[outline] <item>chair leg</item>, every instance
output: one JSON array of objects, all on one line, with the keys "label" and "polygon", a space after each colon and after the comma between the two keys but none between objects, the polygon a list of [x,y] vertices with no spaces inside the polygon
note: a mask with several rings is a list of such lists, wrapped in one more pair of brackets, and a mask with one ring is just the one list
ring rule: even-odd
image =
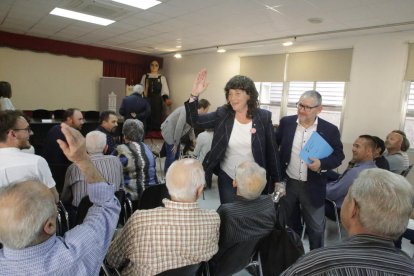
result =
[{"label": "chair leg", "polygon": [[301,239],[303,240],[305,235],[306,229],[306,225],[307,224],[303,223],[303,227],[301,235]]},{"label": "chair leg", "polygon": [[337,228],[338,233],[338,237],[339,241],[342,241],[341,228],[340,223],[340,219],[338,215],[338,210],[335,203],[333,201],[334,205],[335,208],[334,209],[335,217],[336,221],[335,221]]},{"label": "chair leg", "polygon": [[257,259],[258,264],[259,276],[263,276],[263,272],[262,268],[261,259],[260,250],[258,253],[258,261]]}]

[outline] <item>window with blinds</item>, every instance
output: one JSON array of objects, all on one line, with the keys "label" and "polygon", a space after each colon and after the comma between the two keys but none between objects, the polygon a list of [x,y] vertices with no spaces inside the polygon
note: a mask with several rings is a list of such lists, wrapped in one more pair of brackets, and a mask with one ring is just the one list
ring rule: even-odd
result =
[{"label": "window with blinds", "polygon": [[410,85],[408,93],[407,102],[406,114],[404,122],[404,131],[406,134],[410,142],[410,148],[414,148],[414,82],[411,82]]},{"label": "window with blinds", "polygon": [[[296,104],[299,100],[304,91],[312,90],[316,90],[321,94],[323,101],[323,110],[319,116],[340,128],[341,117],[345,94],[345,86],[346,82],[286,82],[286,91],[284,92],[284,82],[256,82],[255,84],[259,94],[260,107],[272,112],[272,121],[276,124],[279,122],[280,118],[286,115],[295,115],[297,112]],[[413,117],[414,115],[414,93],[413,95]],[[287,107],[282,107],[282,103],[287,103]]]},{"label": "window with blinds", "polygon": [[259,99],[260,107],[264,109],[272,112],[272,123],[277,124],[280,119],[280,113],[283,91],[283,82],[255,82],[256,88],[259,93]]}]

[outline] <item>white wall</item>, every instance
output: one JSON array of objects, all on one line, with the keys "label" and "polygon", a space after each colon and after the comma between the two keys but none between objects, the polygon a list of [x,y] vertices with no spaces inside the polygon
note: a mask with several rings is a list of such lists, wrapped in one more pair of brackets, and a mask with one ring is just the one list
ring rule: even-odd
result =
[{"label": "white wall", "polygon": [[376,135],[380,137],[385,137],[390,130],[399,128],[401,119],[401,109],[404,93],[402,89],[408,54],[408,40],[412,37],[399,33],[363,37],[356,40],[354,46],[350,85],[346,99],[346,108],[344,114],[342,137],[343,141],[348,143],[353,141],[357,135],[366,133]]},{"label": "white wall", "polygon": [[63,108],[76,107],[82,110],[98,110],[98,83],[99,79],[102,75],[103,62],[99,60],[91,60],[83,58],[74,58],[66,56],[61,56],[44,53],[39,53],[0,47],[0,80],[10,82],[12,87],[12,101],[15,107],[23,110],[44,109],[51,110]]},{"label": "white wall", "polygon": [[170,57],[164,59],[163,74],[166,75],[170,91],[170,96],[173,101],[173,109],[182,105],[189,97],[194,80],[201,69],[206,68],[208,71],[208,79],[209,85],[206,91],[201,97],[207,99],[211,104],[210,110],[214,110],[225,103],[224,87],[227,81],[233,76],[239,74],[240,66],[240,58],[236,55],[211,53],[213,54],[193,55],[187,58],[177,59]]}]

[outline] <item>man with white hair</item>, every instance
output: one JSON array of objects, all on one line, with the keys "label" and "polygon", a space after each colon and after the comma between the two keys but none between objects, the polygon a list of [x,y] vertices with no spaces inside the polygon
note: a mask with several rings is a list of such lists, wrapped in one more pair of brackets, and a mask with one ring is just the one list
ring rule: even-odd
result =
[{"label": "man with white hair", "polygon": [[[105,152],[108,146],[106,142],[106,135],[100,131],[91,131],[86,136],[86,149],[94,165],[104,178],[110,183],[114,185],[116,191],[124,185],[123,170],[122,164],[116,156],[104,155]],[[61,198],[65,204],[72,204],[75,211],[83,197],[87,196],[87,189],[88,187],[86,179],[79,167],[75,164],[71,164],[68,168],[66,172],[64,186]]]},{"label": "man with white hair", "polygon": [[341,222],[350,236],[341,243],[311,251],[299,260],[282,274],[284,276],[295,275],[414,275],[414,262],[406,253],[395,247],[393,241],[405,231],[413,206],[414,189],[404,177],[382,169],[375,168],[362,171],[349,189],[341,208]]},{"label": "man with white hair", "polygon": [[276,221],[275,207],[270,195],[263,195],[261,194],[266,185],[266,171],[256,163],[252,161],[245,161],[238,166],[236,170],[236,176],[232,186],[237,188],[235,202],[222,204],[217,211],[220,216],[221,221],[220,230],[219,251],[213,258],[212,263],[219,261],[221,256],[230,248],[239,242],[252,240],[262,238],[270,233],[274,228]]},{"label": "man with white hair", "polygon": [[133,93],[123,99],[120,107],[119,112],[125,119],[138,119],[142,122],[146,122],[148,117],[151,115],[151,109],[150,105],[148,101],[141,96],[145,88],[140,84],[138,84],[133,87]]},{"label": "man with white hair", "polygon": [[217,252],[218,246],[220,219],[216,211],[199,209],[197,200],[203,192],[204,182],[204,173],[201,163],[194,159],[183,159],[173,163],[168,170],[166,177],[166,183],[171,199],[163,199],[164,207],[147,210],[137,210],[128,220],[122,231],[111,245],[106,258],[109,264],[117,268],[121,268],[122,275],[154,275],[167,270],[207,261]]},{"label": "man with white hair", "polygon": [[89,210],[83,224],[68,231],[64,237],[56,237],[56,219],[57,211],[52,192],[44,185],[37,181],[22,182],[0,188],[0,242],[4,246],[0,251],[0,275],[99,275],[99,271],[116,227],[120,210],[120,205],[113,192],[113,188],[97,171],[86,152],[84,139],[80,132],[62,123],[61,128],[67,142],[59,139],[58,144],[70,161],[76,164],[85,176],[88,183],[88,193],[93,205]]}]

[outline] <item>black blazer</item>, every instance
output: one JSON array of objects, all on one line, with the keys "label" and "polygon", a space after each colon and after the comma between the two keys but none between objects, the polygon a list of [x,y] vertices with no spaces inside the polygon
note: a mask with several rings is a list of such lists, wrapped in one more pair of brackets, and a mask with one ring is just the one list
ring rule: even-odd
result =
[{"label": "black blazer", "polygon": [[[315,207],[319,207],[324,204],[326,195],[326,183],[327,181],[325,173],[328,170],[334,169],[340,165],[345,157],[343,151],[343,146],[340,140],[340,134],[338,128],[334,125],[318,117],[317,131],[330,145],[334,149],[333,153],[329,156],[320,160],[322,173],[317,173],[308,169],[308,179],[309,185],[306,186],[312,202]],[[279,145],[281,166],[283,176],[286,177],[286,170],[290,160],[294,136],[297,125],[297,115],[292,116],[287,116],[282,118],[276,132],[276,140]]]},{"label": "black blazer", "polygon": [[[235,113],[229,105],[225,105],[219,108],[214,112],[202,115],[198,115],[197,110],[198,104],[197,100],[189,104],[188,100],[185,104],[187,120],[188,124],[195,128],[209,129],[214,128],[214,133],[211,150],[205,157],[203,164],[206,173],[211,172],[217,172],[221,161],[224,157],[229,141],[235,118]],[[273,183],[280,181],[281,177],[278,147],[275,139],[271,117],[271,112],[259,108],[254,111],[252,118],[252,129],[255,129],[255,133],[252,133],[252,152],[255,162],[266,170],[268,182],[267,189],[268,192],[273,192]]]}]

